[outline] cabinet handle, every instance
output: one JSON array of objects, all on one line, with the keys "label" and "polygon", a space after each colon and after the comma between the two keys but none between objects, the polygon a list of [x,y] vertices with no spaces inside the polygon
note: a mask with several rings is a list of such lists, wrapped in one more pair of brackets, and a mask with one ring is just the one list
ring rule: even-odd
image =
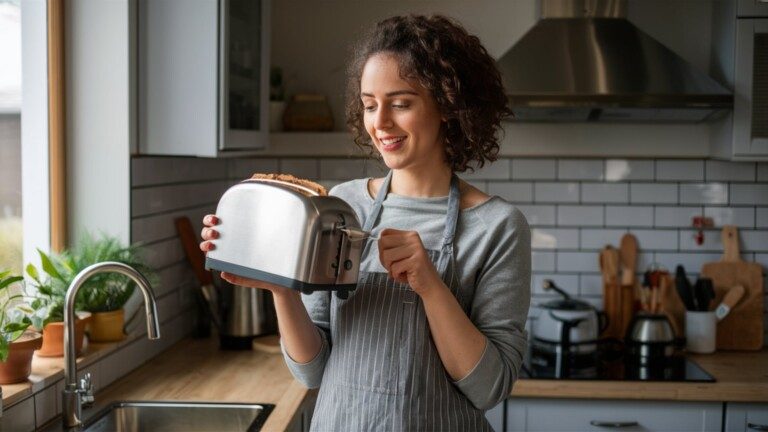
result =
[{"label": "cabinet handle", "polygon": [[[747,422],[747,429],[750,429],[760,431],[768,431],[768,425],[764,424],[759,424]],[[764,1],[768,2],[768,0]]]},{"label": "cabinet handle", "polygon": [[621,428],[637,426],[640,424],[636,421],[630,421],[626,422],[618,421],[604,421],[592,420],[589,424],[596,427],[617,428]]}]

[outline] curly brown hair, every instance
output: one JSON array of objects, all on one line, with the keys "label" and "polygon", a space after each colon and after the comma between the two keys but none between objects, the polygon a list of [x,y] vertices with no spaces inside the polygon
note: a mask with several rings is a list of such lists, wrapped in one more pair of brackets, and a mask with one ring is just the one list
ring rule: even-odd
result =
[{"label": "curly brown hair", "polygon": [[458,23],[444,16],[407,15],[392,17],[379,22],[357,45],[347,71],[348,80],[346,100],[346,123],[353,134],[355,143],[372,156],[378,156],[363,123],[364,107],[360,97],[361,72],[369,58],[380,53],[392,54],[398,59],[401,78],[416,82],[429,91],[434,98],[442,116],[445,120],[441,126],[445,144],[445,160],[454,172],[474,171],[473,163],[480,169],[486,161],[496,161],[499,149],[497,132],[501,132],[501,119],[512,116],[495,61],[481,44],[479,38],[470,34]]}]

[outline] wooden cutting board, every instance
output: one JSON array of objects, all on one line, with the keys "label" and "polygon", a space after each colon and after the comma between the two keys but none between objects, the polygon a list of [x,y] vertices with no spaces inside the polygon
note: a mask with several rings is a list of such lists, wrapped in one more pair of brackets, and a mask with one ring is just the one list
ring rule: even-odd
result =
[{"label": "wooden cutting board", "polygon": [[742,261],[739,251],[738,233],[736,226],[728,225],[723,227],[722,234],[722,241],[725,250],[720,261],[704,264],[701,270],[701,275],[712,279],[715,290],[715,300],[712,304],[712,308],[716,307],[730,288],[736,285],[742,285],[745,289],[744,296],[724,319],[718,323],[716,344],[717,349],[748,350],[760,350],[763,346],[763,313],[764,309],[763,284],[763,269],[758,263]]}]

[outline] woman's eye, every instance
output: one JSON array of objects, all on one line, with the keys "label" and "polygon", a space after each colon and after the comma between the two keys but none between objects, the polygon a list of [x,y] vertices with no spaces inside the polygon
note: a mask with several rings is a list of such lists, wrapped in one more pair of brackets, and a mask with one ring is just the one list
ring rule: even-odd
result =
[{"label": "woman's eye", "polygon": [[409,106],[409,104],[393,104],[392,107],[396,109],[407,109]]},{"label": "woman's eye", "polygon": [[375,110],[376,108],[376,106],[370,105],[366,106],[364,106],[364,110],[368,112],[371,112]]}]

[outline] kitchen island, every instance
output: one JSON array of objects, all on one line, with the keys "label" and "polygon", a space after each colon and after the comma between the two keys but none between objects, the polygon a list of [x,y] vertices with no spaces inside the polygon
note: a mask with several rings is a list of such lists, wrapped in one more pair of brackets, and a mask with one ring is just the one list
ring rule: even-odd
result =
[{"label": "kitchen island", "polygon": [[[267,419],[263,431],[302,430],[309,418],[316,394],[293,379],[280,354],[270,354],[252,351],[223,351],[218,349],[218,341],[214,338],[204,339],[184,339],[170,349],[96,394],[96,406],[87,410],[85,415],[91,415],[110,402],[124,400],[207,401],[275,404],[275,408]],[[768,402],[768,349],[758,352],[723,352],[712,355],[689,356],[718,380],[713,383],[688,383],[546,380],[520,379],[510,395],[514,398],[550,398],[681,401]]]}]

